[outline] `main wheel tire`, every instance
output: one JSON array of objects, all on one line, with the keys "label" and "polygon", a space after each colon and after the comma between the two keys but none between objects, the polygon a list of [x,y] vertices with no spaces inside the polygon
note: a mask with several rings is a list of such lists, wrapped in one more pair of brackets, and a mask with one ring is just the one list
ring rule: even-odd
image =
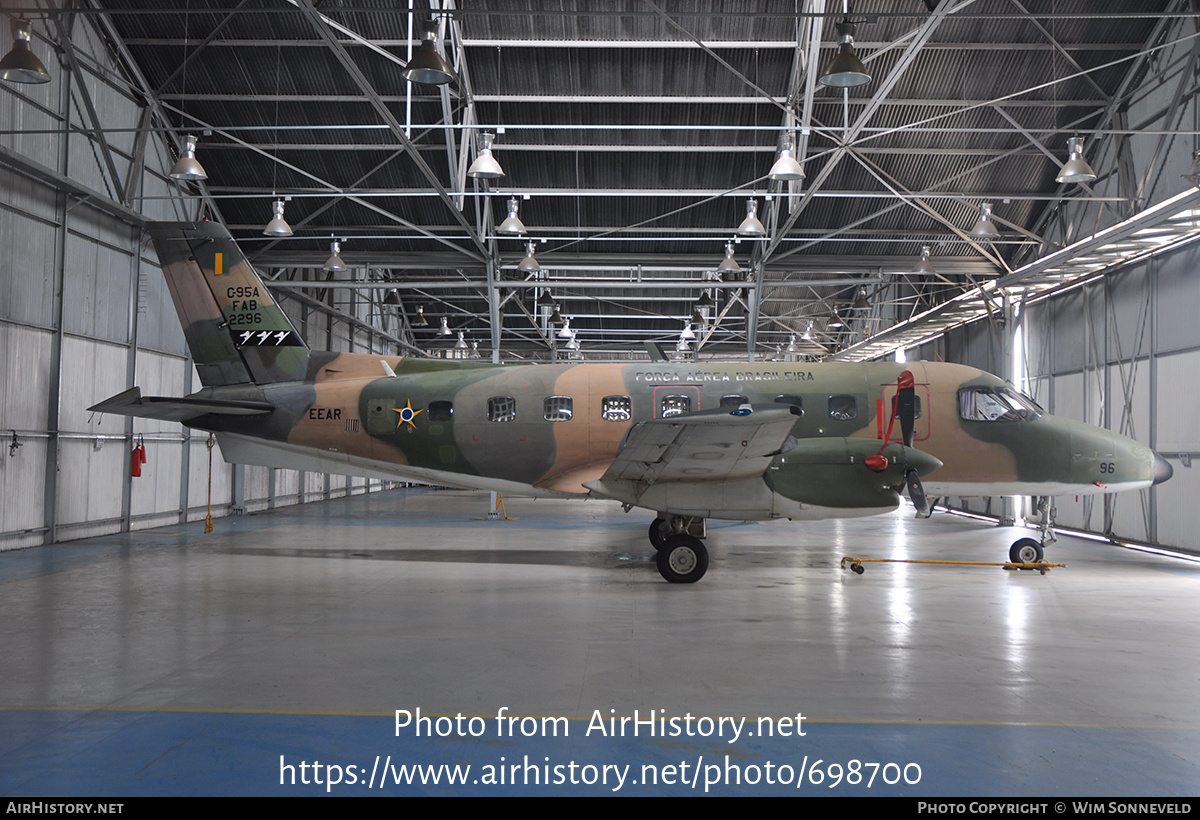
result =
[{"label": "main wheel tire", "polygon": [[677,534],[667,538],[664,547],[658,551],[656,561],[658,570],[664,579],[671,583],[694,583],[702,578],[706,573],[709,560],[707,550],[700,540],[687,534]]},{"label": "main wheel tire", "polygon": [[667,522],[662,518],[656,518],[649,527],[649,540],[656,550],[662,550],[666,544],[667,538],[664,534],[664,528]]},{"label": "main wheel tire", "polygon": [[1010,563],[1034,563],[1043,560],[1044,551],[1040,542],[1031,538],[1023,538],[1013,543],[1009,553]]}]

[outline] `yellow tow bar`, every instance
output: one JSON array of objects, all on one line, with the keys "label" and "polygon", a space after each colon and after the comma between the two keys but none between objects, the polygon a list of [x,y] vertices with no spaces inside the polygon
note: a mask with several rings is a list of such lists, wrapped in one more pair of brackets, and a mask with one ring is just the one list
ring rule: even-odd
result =
[{"label": "yellow tow bar", "polygon": [[850,570],[860,575],[864,573],[863,563],[893,563],[971,566],[996,566],[1011,570],[1022,569],[1038,570],[1043,576],[1050,568],[1067,568],[1066,564],[1046,562],[1044,561],[1023,563],[1019,562],[985,562],[897,559],[861,558],[846,556],[841,559],[840,563],[842,570],[846,569],[848,563]]}]

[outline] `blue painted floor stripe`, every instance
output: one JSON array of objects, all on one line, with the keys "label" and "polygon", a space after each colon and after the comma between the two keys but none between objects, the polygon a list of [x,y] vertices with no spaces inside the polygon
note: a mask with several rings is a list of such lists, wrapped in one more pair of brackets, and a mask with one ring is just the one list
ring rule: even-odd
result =
[{"label": "blue painted floor stripe", "polygon": [[0,793],[72,796],[267,795],[644,795],[731,794],[964,796],[1082,796],[1195,795],[1200,776],[1196,761],[1200,731],[1111,727],[811,723],[802,738],[742,738],[732,744],[717,739],[645,737],[602,737],[582,720],[571,720],[568,738],[496,738],[494,719],[488,719],[482,738],[416,738],[406,729],[397,738],[392,716],[143,711],[0,709]]}]

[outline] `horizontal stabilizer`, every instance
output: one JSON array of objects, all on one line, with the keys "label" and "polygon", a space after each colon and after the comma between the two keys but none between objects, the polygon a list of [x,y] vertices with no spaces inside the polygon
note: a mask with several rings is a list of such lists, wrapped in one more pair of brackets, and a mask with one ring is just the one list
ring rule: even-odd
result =
[{"label": "horizontal stabilizer", "polygon": [[130,416],[182,422],[205,415],[265,415],[276,409],[269,402],[218,400],[195,398],[142,397],[140,388],[135,387],[88,408],[92,412],[102,412]]}]

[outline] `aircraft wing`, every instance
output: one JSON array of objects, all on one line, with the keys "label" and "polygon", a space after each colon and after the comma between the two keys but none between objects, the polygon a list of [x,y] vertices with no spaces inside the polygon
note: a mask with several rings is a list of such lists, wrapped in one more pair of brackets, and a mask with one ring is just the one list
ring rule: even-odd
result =
[{"label": "aircraft wing", "polygon": [[616,458],[599,481],[585,485],[604,493],[602,485],[628,481],[646,486],[664,482],[705,482],[729,481],[762,475],[776,455],[788,449],[788,438],[797,416],[789,407],[772,407],[752,412],[722,410],[656,419],[639,423],[631,427]]},{"label": "aircraft wing", "polygon": [[135,387],[103,401],[89,408],[90,412],[104,412],[130,416],[182,422],[208,414],[227,415],[264,415],[272,412],[276,407],[268,402],[193,398],[143,397],[139,388]]}]

